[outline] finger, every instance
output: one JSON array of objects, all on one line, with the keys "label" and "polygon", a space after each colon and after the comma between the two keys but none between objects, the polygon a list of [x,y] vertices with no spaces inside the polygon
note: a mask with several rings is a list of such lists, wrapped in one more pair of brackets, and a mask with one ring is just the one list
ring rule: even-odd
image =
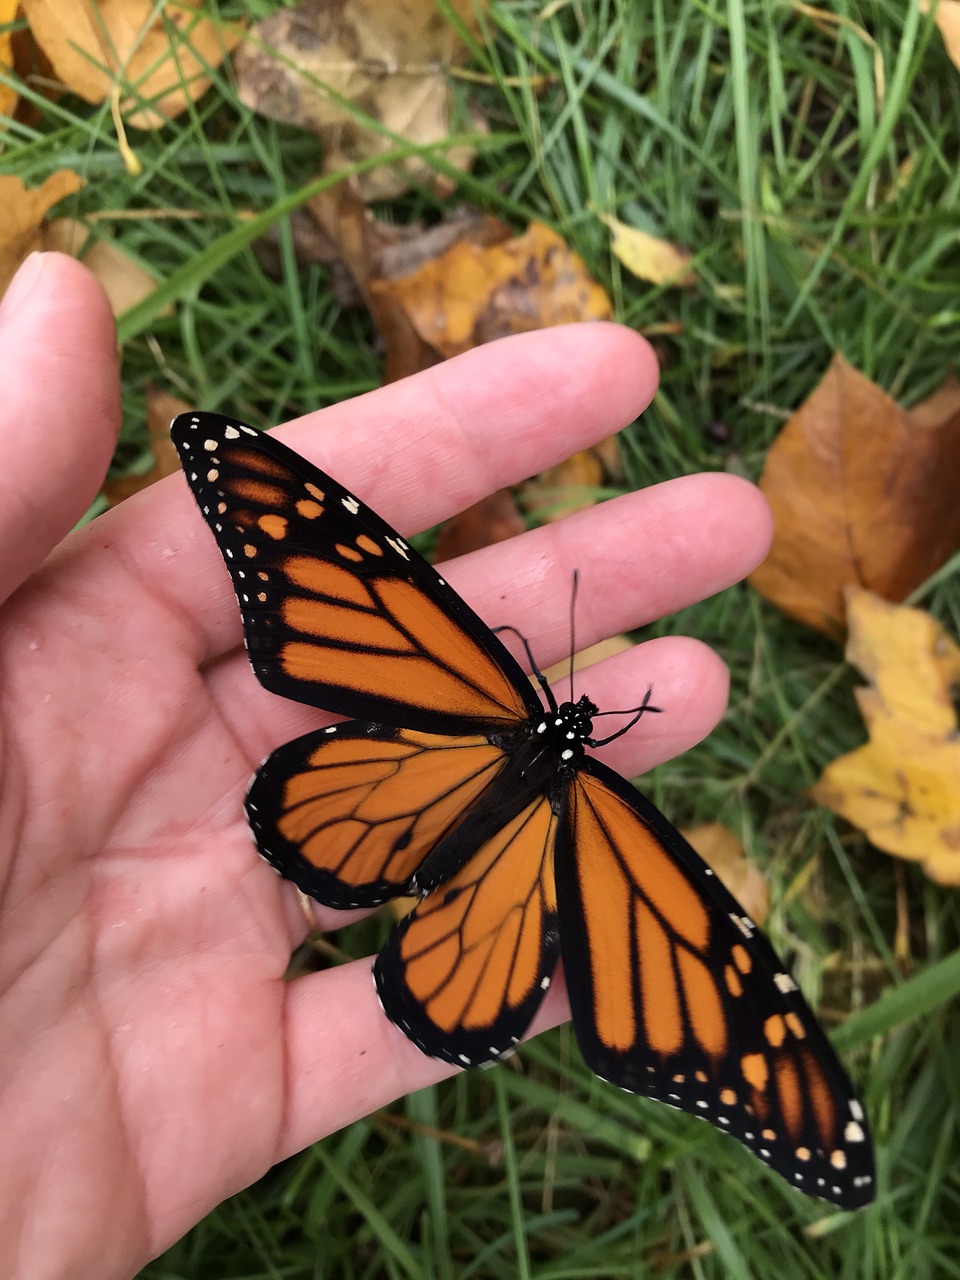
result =
[{"label": "finger", "polygon": [[[490,344],[376,392],[303,419],[276,433],[351,489],[402,533],[416,532],[454,514],[498,487],[521,480],[621,428],[646,406],[656,386],[656,365],[648,344],[629,330],[610,324],[583,324],[524,334]],[[239,643],[234,593],[214,542],[198,514],[183,480],[178,477],[150,488],[103,519],[100,533],[128,546],[128,558],[143,580],[153,584],[197,627],[202,661]]]},{"label": "finger", "polygon": [[76,523],[97,494],[109,464],[120,423],[119,387],[115,329],[107,298],[90,272],[65,254],[32,254],[19,270],[4,297],[0,315],[0,446],[4,455],[0,477],[0,544],[5,549],[0,565],[0,600],[8,597]]},{"label": "finger", "polygon": [[[425,1055],[384,1015],[374,988],[370,960],[366,958],[289,984],[285,1017],[288,1089],[283,1126],[274,1159],[278,1161],[402,1096],[456,1074],[457,1068]],[[537,1034],[569,1018],[569,1008],[562,982],[553,982],[532,1024],[531,1034]]]},{"label": "finger", "polygon": [[[541,668],[568,657],[572,569],[579,566],[582,581],[577,607],[577,640],[579,648],[675,611],[738,581],[764,557],[770,538],[771,520],[765,501],[754,487],[731,476],[705,474],[679,479],[621,498],[445,565],[444,576],[491,626],[509,622],[527,636]],[[316,714],[259,689],[243,650],[238,650],[208,672],[210,694],[254,763],[284,740],[319,724]],[[703,655],[691,666],[688,684],[675,667],[668,676],[654,665],[653,651],[644,646],[647,656],[620,668],[624,684],[609,687],[609,697],[591,694],[602,710],[638,705],[649,683],[654,685],[657,703],[669,696],[672,710],[696,699],[699,683],[712,688]],[[678,751],[700,740],[688,734]],[[235,629],[239,637],[239,612],[234,601]],[[647,672],[634,663],[650,661]]]}]

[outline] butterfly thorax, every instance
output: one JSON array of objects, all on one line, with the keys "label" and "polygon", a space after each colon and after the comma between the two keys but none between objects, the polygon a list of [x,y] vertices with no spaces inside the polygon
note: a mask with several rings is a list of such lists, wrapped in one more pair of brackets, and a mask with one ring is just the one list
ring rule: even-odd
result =
[{"label": "butterfly thorax", "polygon": [[464,818],[435,848],[410,881],[408,888],[411,893],[424,894],[450,879],[468,858],[540,797],[547,797],[555,814],[559,817],[563,810],[570,777],[577,769],[592,731],[592,717],[598,709],[585,694],[576,703],[567,702],[528,719],[510,730],[490,732],[487,739],[505,753],[506,765],[485,794],[485,803],[469,810]]},{"label": "butterfly thorax", "polygon": [[560,778],[577,767],[592,732],[592,717],[598,709],[584,694],[577,702],[564,702],[554,709],[545,709],[541,717],[532,717],[521,726],[503,735],[491,738],[504,748],[511,760],[511,771],[516,778],[524,781],[523,790],[529,794],[548,793]]}]

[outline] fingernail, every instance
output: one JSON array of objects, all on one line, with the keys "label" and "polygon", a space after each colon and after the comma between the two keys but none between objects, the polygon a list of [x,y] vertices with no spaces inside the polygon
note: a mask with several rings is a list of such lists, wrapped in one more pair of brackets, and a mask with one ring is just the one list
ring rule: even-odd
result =
[{"label": "fingernail", "polygon": [[24,305],[32,291],[34,290],[47,262],[47,255],[35,250],[24,261],[18,269],[4,294],[0,303],[0,321],[5,321],[11,318],[16,309]]}]

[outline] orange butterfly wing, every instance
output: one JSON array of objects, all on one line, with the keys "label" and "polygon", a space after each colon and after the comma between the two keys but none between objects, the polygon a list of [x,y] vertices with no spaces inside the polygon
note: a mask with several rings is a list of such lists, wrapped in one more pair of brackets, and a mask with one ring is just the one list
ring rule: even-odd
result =
[{"label": "orange butterfly wing", "polygon": [[507,762],[503,752],[481,736],[458,738],[348,721],[311,733],[284,745],[267,758],[251,784],[245,807],[260,853],[284,876],[322,903],[339,909],[376,906],[408,891],[410,879],[431,852],[449,838],[463,816],[489,789]]},{"label": "orange butterfly wing", "polygon": [[585,1061],[600,1078],[702,1117],[735,1137],[797,1187],[851,1208],[869,1202],[874,1194],[873,1156],[865,1117],[850,1082],[806,1002],[763,935],[692,848],[649,802],[621,777],[592,758],[585,758],[571,787],[571,799],[557,845],[557,885],[564,966],[577,1036]]},{"label": "orange butterfly wing", "polygon": [[515,725],[542,711],[527,678],[506,648],[433,569],[390,526],[336,482],[275,439],[219,414],[181,414],[172,425],[173,436],[194,494],[215,535],[235,585],[250,661],[260,682],[275,693],[337,714],[431,732],[461,732]]}]

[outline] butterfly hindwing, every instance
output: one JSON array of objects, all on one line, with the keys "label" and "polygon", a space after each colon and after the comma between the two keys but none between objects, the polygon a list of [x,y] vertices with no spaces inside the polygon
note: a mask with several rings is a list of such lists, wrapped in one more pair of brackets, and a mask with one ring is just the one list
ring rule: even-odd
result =
[{"label": "butterfly hindwing", "polygon": [[386,1012],[424,1052],[462,1067],[488,1063],[512,1049],[528,1028],[550,982],[559,953],[553,856],[558,819],[548,797],[537,797],[504,823],[453,876],[431,889],[394,932],[375,963],[375,981]]},{"label": "butterfly hindwing", "polygon": [[594,759],[585,758],[571,787],[572,795],[557,846],[557,884],[564,966],[578,1041],[587,1065],[603,1079],[697,1115],[739,1139],[795,1186],[853,1208],[870,1200],[874,1193],[872,1152],[864,1115],[844,1070],[805,1001],[762,933],[680,834],[629,783]]},{"label": "butterfly hindwing", "polygon": [[506,756],[484,736],[456,737],[349,721],[307,734],[275,750],[261,766],[250,787],[245,807],[261,855],[302,890],[326,905],[340,909],[375,907],[406,892],[411,878],[431,852],[449,836],[467,810],[485,793],[503,769]]},{"label": "butterfly hindwing", "polygon": [[272,437],[216,413],[186,413],[175,419],[171,431],[196,499],[219,544],[236,588],[250,660],[261,683],[277,694],[342,715],[431,732],[510,726],[539,713],[539,704],[524,674],[504,646],[425,560],[388,525],[338,483]]}]

